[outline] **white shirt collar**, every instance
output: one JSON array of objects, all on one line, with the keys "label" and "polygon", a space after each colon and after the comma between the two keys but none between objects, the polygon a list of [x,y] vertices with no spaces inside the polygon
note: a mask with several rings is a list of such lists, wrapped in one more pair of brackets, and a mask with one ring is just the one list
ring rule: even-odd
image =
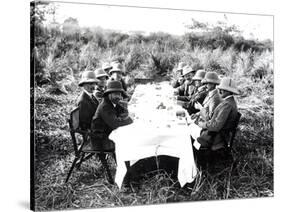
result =
[{"label": "white shirt collar", "polygon": [[226,100],[232,97],[235,97],[232,95],[230,95],[224,98],[224,100]]},{"label": "white shirt collar", "polygon": [[209,94],[210,96],[216,93],[217,92],[219,91],[216,89],[215,89],[209,92]]},{"label": "white shirt collar", "polygon": [[92,97],[93,94],[88,92],[88,91],[84,89],[84,92],[90,97]]}]

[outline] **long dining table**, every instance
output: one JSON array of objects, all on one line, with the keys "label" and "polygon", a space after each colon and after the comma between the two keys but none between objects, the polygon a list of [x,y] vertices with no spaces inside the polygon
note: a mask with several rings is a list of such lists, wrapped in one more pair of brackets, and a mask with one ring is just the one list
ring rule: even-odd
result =
[{"label": "long dining table", "polygon": [[110,134],[110,138],[115,142],[116,148],[116,153],[117,165],[115,179],[116,184],[121,187],[127,171],[127,168],[124,162],[129,161],[131,166],[138,161],[149,157],[165,155],[178,158],[178,170],[177,177],[181,186],[194,181],[198,171],[194,159],[192,147],[190,140],[190,134],[186,119],[189,118],[188,115],[181,106],[177,104],[173,93],[173,89],[167,80],[162,82],[142,85],[143,84],[137,85],[131,98],[128,105],[129,115],[133,118],[134,122],[132,124],[118,128]]}]

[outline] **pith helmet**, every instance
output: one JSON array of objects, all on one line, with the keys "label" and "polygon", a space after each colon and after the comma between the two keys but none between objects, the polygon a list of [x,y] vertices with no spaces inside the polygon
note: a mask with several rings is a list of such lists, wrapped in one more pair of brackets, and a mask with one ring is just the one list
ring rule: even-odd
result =
[{"label": "pith helmet", "polygon": [[189,66],[185,66],[183,69],[183,73],[182,76],[184,76],[192,72],[195,72],[195,70],[194,70],[190,67]]},{"label": "pith helmet", "polygon": [[123,68],[122,65],[119,63],[113,63],[112,66],[112,68],[109,72],[109,74],[112,74],[112,72],[118,72],[122,73],[123,71],[122,72]]},{"label": "pith helmet", "polygon": [[101,68],[99,68],[94,71],[94,72],[96,76],[96,78],[105,77],[109,78],[108,77],[108,76],[105,71]]},{"label": "pith helmet", "polygon": [[186,63],[185,62],[181,62],[178,64],[177,71],[183,70],[183,69],[186,65]]},{"label": "pith helmet", "polygon": [[110,81],[108,82],[106,90],[105,90],[103,95],[105,96],[110,93],[115,92],[121,92],[121,94],[125,95],[125,92],[122,86],[121,82],[113,80],[114,81]]},{"label": "pith helmet", "polygon": [[111,69],[112,68],[112,64],[111,66],[109,62],[105,62],[104,64],[103,62],[102,69],[104,70]]},{"label": "pith helmet", "polygon": [[204,79],[206,72],[205,70],[201,69],[202,70],[198,70],[195,75],[192,79],[193,81],[197,80],[202,81],[200,80]]},{"label": "pith helmet", "polygon": [[92,71],[84,71],[82,74],[81,79],[78,85],[81,86],[82,86],[87,83],[96,83],[100,82],[96,79],[95,73]]},{"label": "pith helmet", "polygon": [[205,83],[209,83],[218,84],[216,85],[220,84],[220,80],[216,72],[207,72],[204,78],[201,82],[205,84]]},{"label": "pith helmet", "polygon": [[217,88],[219,89],[228,91],[238,95],[239,93],[238,88],[237,90],[236,84],[234,80],[228,77],[224,77],[221,81],[218,87]]}]

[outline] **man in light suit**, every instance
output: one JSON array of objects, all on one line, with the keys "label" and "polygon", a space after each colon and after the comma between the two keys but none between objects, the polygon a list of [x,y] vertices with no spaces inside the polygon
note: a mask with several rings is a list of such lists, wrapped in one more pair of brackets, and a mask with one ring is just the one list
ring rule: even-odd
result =
[{"label": "man in light suit", "polygon": [[186,67],[183,67],[183,72],[182,76],[184,79],[184,83],[175,89],[174,93],[178,96],[190,96],[194,91],[195,87],[196,86],[192,85],[192,79],[194,76],[196,72],[195,70],[188,66],[184,66]]},{"label": "man in light suit", "polygon": [[198,125],[202,130],[201,134],[198,138],[194,138],[195,140],[194,144],[195,148],[199,150],[199,149],[203,147],[208,148],[214,151],[225,148],[225,141],[229,139],[229,130],[233,128],[235,125],[236,120],[238,115],[237,104],[234,98],[234,94],[238,95],[239,93],[235,83],[231,78],[226,77],[221,80],[220,86],[219,84],[218,88],[219,92],[221,99],[222,97],[222,102],[217,106],[210,120],[206,121],[198,121]]},{"label": "man in light suit", "polygon": [[184,83],[184,79],[182,75],[183,73],[182,74],[183,70],[183,67],[187,66],[186,65],[186,63],[182,62],[181,61],[178,65],[177,69],[176,70],[176,74],[175,78],[171,83],[171,84],[173,88],[177,88],[183,84]]},{"label": "man in light suit", "polygon": [[205,121],[209,121],[211,118],[213,114],[216,107],[220,104],[221,100],[218,90],[217,88],[216,90],[216,86],[220,84],[220,81],[216,72],[207,72],[203,80],[202,79],[202,84],[206,84],[206,86],[208,93],[206,97],[203,102],[202,107],[200,104],[196,103],[195,104],[195,108],[200,110],[201,111],[195,114],[192,114],[191,118],[194,119]]},{"label": "man in light suit", "polygon": [[180,100],[185,101],[184,105],[183,103],[183,108],[185,108],[188,112],[190,115],[195,113],[199,111],[199,110],[194,107],[195,105],[195,103],[200,102],[198,103],[202,104],[208,92],[206,89],[205,85],[202,85],[201,81],[204,79],[206,73],[205,70],[201,69],[202,70],[198,70],[195,75],[192,79],[193,84],[192,84],[194,87],[192,91],[190,91],[189,96],[178,97],[177,99]]},{"label": "man in light suit", "polygon": [[[233,95],[237,94],[238,96],[239,93],[234,81],[230,78],[226,77],[221,80],[219,87],[218,88],[219,92],[222,102],[216,107],[210,120],[199,121],[197,125],[193,123],[190,127],[191,136],[194,140],[193,144],[194,148],[194,153],[198,163],[204,166],[208,160],[208,162],[213,163],[217,161],[227,157],[226,143],[230,138],[230,130],[233,129],[236,123],[238,114],[237,105]],[[207,149],[207,154],[202,154],[201,149]]]}]

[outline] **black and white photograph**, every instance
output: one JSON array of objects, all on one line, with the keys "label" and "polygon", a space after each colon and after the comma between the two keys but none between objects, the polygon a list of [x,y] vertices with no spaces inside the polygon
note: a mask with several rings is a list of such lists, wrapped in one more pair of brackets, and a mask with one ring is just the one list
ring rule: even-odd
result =
[{"label": "black and white photograph", "polygon": [[192,10],[177,7],[173,8],[146,6],[125,5],[92,2],[30,1],[30,137],[31,182],[30,189],[30,209],[35,211],[126,207],[193,202],[217,201],[270,197],[274,197],[273,123],[274,115],[274,16],[270,14],[258,14],[216,11]]}]

